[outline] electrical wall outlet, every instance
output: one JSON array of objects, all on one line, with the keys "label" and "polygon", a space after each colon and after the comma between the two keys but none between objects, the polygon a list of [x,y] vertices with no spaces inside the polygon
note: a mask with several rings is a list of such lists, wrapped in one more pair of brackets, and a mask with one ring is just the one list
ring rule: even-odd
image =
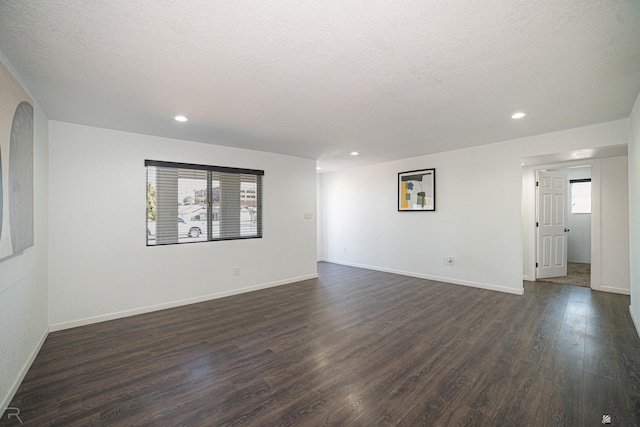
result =
[{"label": "electrical wall outlet", "polygon": [[240,267],[235,267],[234,270],[234,274],[235,276],[239,276],[240,274]]},{"label": "electrical wall outlet", "polygon": [[444,264],[452,266],[454,263],[453,257],[449,256],[444,258]]}]

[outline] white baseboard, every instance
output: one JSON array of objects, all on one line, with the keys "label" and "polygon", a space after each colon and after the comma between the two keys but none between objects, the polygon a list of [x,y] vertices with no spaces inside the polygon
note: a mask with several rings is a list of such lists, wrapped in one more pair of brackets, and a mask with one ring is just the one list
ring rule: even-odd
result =
[{"label": "white baseboard", "polygon": [[0,417],[2,416],[8,407],[19,388],[27,373],[33,363],[35,359],[42,347],[49,333],[48,327],[44,332],[36,346],[31,353],[21,369],[19,374],[9,389],[8,393],[0,404]]},{"label": "white baseboard", "polygon": [[639,321],[640,319],[637,319],[634,315],[631,305],[630,304],[629,309],[632,321],[635,327],[638,336],[640,336],[640,323]]},{"label": "white baseboard", "polygon": [[530,277],[529,275],[523,275],[523,280],[526,281],[535,281],[535,279]]},{"label": "white baseboard", "polygon": [[175,301],[111,313],[70,321],[58,323],[50,325],[51,332],[107,321],[131,316],[156,311],[197,303],[221,298],[244,293],[283,285],[316,278],[318,277],[317,273],[308,275],[291,278],[273,282],[262,284],[211,294]]},{"label": "white baseboard", "polygon": [[626,295],[630,295],[630,290],[631,289],[606,286],[601,286],[598,288],[591,288],[594,290],[598,290],[598,291],[614,293]]},{"label": "white baseboard", "polygon": [[516,289],[495,285],[477,282],[462,280],[453,278],[436,276],[381,267],[362,264],[348,262],[337,260],[325,260],[328,262],[348,266],[396,274],[406,276],[442,282],[445,283],[460,285],[477,288],[513,294],[520,295],[524,295],[524,289],[521,282],[520,285],[522,287]]}]

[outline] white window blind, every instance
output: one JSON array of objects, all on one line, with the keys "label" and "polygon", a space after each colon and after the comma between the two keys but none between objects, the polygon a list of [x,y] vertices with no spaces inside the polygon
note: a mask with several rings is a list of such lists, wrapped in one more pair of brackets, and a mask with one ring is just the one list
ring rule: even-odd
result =
[{"label": "white window blind", "polygon": [[146,160],[147,180],[146,196],[147,200],[147,245],[159,245],[205,241],[256,238],[262,238],[262,179],[264,171],[258,170]]}]

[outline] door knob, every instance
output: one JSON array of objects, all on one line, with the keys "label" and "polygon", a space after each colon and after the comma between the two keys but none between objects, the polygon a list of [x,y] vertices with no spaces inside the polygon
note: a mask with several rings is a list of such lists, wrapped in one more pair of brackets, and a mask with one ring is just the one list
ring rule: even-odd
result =
[{"label": "door knob", "polygon": [[568,228],[564,228],[564,232],[568,232],[571,230]]}]

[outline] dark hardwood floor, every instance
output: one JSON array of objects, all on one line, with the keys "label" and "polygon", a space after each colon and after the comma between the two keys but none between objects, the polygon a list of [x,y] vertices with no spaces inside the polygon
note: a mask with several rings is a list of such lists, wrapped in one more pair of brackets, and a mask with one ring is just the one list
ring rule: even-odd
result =
[{"label": "dark hardwood floor", "polygon": [[[73,329],[51,333],[12,402],[25,425],[48,426],[321,426],[454,426],[461,425],[484,426],[598,426],[607,413],[615,426],[640,426],[640,341],[629,318],[629,296],[594,292],[587,288],[526,281],[524,297],[329,264],[320,262],[318,279]],[[0,426],[20,425],[4,415]]]}]

